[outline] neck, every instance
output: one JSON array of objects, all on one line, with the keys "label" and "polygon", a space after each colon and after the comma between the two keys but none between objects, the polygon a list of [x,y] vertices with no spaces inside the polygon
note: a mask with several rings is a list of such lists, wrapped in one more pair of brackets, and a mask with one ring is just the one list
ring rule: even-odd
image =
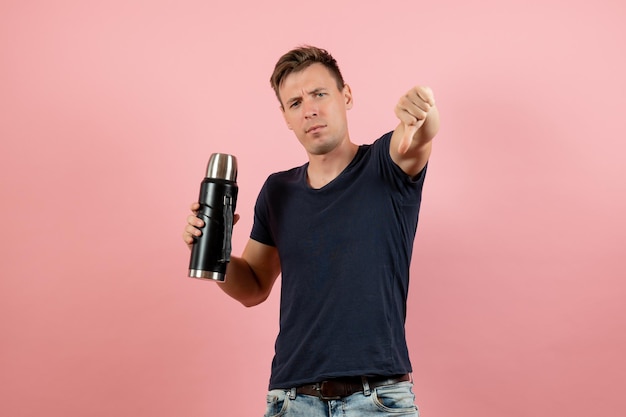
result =
[{"label": "neck", "polygon": [[313,188],[318,189],[326,185],[336,178],[350,163],[353,159],[358,149],[358,145],[348,141],[346,145],[335,149],[329,153],[321,155],[317,155],[309,154],[309,164],[307,172],[309,185]]}]

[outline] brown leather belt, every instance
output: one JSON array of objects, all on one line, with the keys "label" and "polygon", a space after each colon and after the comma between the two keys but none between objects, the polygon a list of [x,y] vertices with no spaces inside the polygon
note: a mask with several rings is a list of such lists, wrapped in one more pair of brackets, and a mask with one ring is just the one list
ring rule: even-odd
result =
[{"label": "brown leather belt", "polygon": [[326,401],[331,400],[337,400],[352,395],[352,394],[364,391],[364,382],[366,381],[370,389],[374,389],[378,387],[395,384],[401,382],[412,381],[409,374],[390,377],[353,377],[327,380],[314,384],[309,384],[296,388],[296,393],[305,395],[314,396]]}]

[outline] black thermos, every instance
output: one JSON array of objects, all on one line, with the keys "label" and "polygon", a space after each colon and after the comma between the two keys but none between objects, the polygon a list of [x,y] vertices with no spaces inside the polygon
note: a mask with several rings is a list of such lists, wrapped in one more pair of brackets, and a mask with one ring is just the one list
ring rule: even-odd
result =
[{"label": "black thermos", "polygon": [[236,182],[237,172],[237,165],[236,158],[232,155],[215,153],[211,155],[207,165],[206,178],[202,181],[198,201],[200,205],[197,215],[206,224],[201,229],[202,235],[196,238],[192,248],[189,267],[189,277],[224,281],[227,264],[230,260],[233,219],[235,211],[238,189]]}]

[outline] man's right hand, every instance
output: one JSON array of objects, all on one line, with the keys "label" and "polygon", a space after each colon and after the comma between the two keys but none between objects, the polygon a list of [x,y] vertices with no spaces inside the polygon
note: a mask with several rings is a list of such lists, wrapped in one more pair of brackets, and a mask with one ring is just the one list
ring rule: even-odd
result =
[{"label": "man's right hand", "polygon": [[191,205],[190,208],[193,214],[190,214],[187,218],[187,222],[182,236],[184,241],[190,250],[195,241],[195,238],[201,236],[202,232],[199,228],[204,227],[204,221],[197,217],[197,213],[200,207],[200,203],[196,202]]},{"label": "man's right hand", "polygon": [[[204,226],[204,221],[197,217],[197,213],[200,207],[200,203],[196,202],[191,205],[190,210],[191,208],[192,213],[187,218],[187,222],[182,236],[184,241],[190,249],[195,242],[195,238],[201,236],[202,232],[200,229]],[[236,224],[240,217],[238,214],[234,214],[233,221],[233,225]]]}]

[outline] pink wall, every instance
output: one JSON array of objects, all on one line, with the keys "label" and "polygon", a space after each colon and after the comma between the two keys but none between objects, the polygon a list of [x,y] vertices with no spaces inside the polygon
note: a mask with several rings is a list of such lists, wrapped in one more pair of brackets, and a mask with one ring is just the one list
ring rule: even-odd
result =
[{"label": "pink wall", "polygon": [[590,413],[607,417],[624,415],[626,362],[626,299],[625,154],[626,64],[626,8],[621,1],[398,1],[376,2],[322,0],[314,3],[170,1],[3,1],[0,7],[0,182],[2,191],[0,273],[0,415],[15,417],[193,416],[261,416],[277,324],[277,291],[266,304],[249,310],[228,299],[211,283],[186,278],[188,253],[180,237],[189,204],[195,200],[208,155],[219,150],[239,156],[240,222],[235,231],[235,251],[240,253],[251,226],[253,202],[268,173],[303,163],[305,154],[282,122],[268,79],[277,56],[300,43],[314,43],[335,54],[355,95],[355,107],[349,114],[353,139],[364,144],[396,125],[392,109],[401,94],[416,83],[432,86],[443,118],[432,159],[413,261],[408,328],[418,400],[423,416],[548,416]]}]

